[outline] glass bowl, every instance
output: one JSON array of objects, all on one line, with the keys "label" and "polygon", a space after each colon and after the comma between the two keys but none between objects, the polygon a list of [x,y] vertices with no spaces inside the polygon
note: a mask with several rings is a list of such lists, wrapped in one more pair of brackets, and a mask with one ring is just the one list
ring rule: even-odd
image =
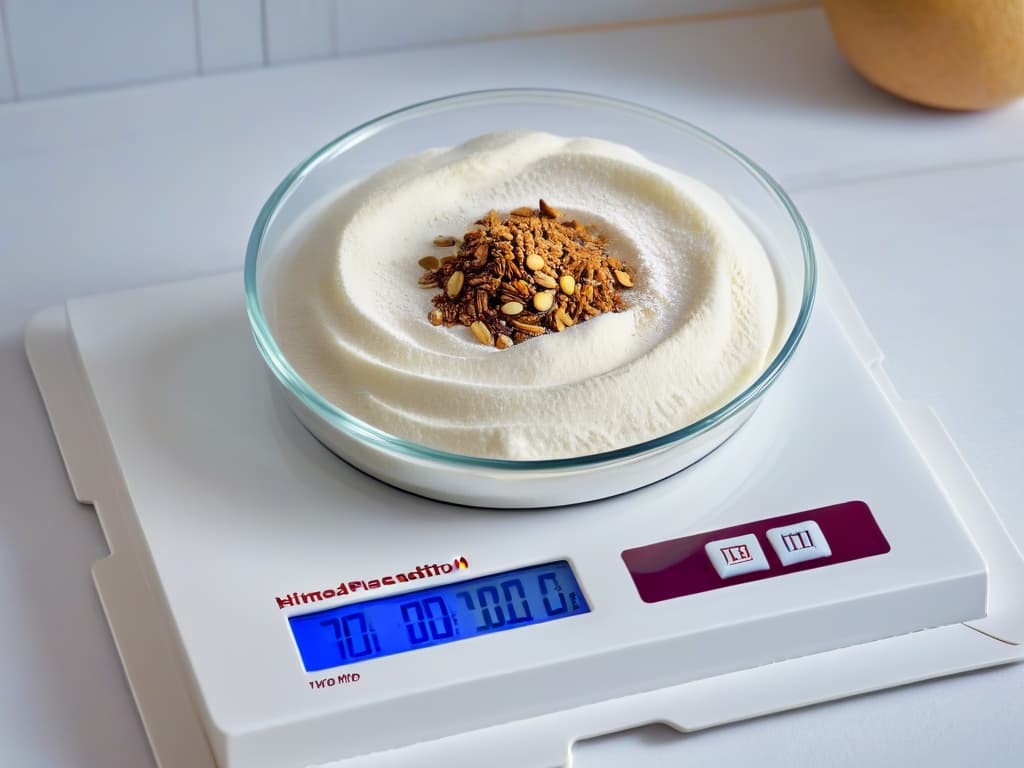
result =
[{"label": "glass bowl", "polygon": [[[711,452],[744,424],[784,369],[797,348],[809,318],[815,293],[816,263],[811,237],[796,207],[778,183],[747,157],[698,127],[670,115],[629,102],[583,93],[537,89],[504,89],[458,94],[409,106],[349,130],[305,160],[280,183],[259,213],[248,243],[244,276],[247,310],[255,341],[274,379],[297,417],[324,445],[347,462],[393,486],[437,500],[490,508],[554,507],[598,499],[642,487],[680,471]],[[513,128],[604,139],[630,146],[654,162],[707,183],[727,199],[761,239],[771,259],[779,291],[779,322],[771,361],[754,382],[719,409],[674,432],[609,452],[559,459],[528,461],[482,458],[442,451],[388,434],[356,418],[323,398],[298,374],[276,343],[261,300],[286,247],[287,240],[317,203],[400,158],[432,148],[457,145],[480,134]]]}]

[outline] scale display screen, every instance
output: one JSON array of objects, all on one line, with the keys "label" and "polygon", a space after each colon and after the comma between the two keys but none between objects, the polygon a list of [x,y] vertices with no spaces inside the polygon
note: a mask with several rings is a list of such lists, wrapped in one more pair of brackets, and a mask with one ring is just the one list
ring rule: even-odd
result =
[{"label": "scale display screen", "polygon": [[305,668],[311,672],[546,622],[590,612],[569,562],[559,561],[343,606],[318,612],[289,617],[289,622]]}]

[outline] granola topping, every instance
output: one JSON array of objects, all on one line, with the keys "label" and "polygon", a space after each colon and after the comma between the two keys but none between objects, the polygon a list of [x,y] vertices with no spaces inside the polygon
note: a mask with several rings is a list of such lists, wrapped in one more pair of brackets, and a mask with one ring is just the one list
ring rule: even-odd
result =
[{"label": "granola topping", "polygon": [[621,312],[626,305],[620,290],[634,287],[630,268],[609,253],[605,239],[574,219],[560,220],[561,212],[541,198],[537,210],[519,206],[503,219],[494,209],[476,223],[478,227],[465,233],[460,241],[440,234],[433,242],[460,246],[454,258],[432,267],[419,260],[426,271],[418,282],[424,287],[446,288],[431,300],[435,308],[429,314],[433,324],[439,310],[443,326],[467,325],[477,340],[489,346],[503,336],[517,344],[547,333],[558,332],[606,312]]}]

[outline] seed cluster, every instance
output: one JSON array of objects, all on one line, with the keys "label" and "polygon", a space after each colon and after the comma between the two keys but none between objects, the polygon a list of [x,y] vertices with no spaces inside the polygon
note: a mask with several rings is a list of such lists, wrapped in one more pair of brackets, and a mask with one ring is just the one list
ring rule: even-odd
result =
[{"label": "seed cluster", "polygon": [[518,207],[503,219],[494,209],[459,241],[449,236],[438,236],[433,242],[436,247],[457,247],[456,253],[442,258],[427,256],[418,261],[425,271],[419,282],[422,287],[442,289],[432,300],[434,308],[427,316],[433,325],[466,325],[479,342],[504,349],[545,333],[558,332],[603,313],[621,311],[625,305],[619,290],[634,287],[633,270],[608,253],[605,240],[574,220],[563,220],[560,212],[541,199],[538,208]]}]

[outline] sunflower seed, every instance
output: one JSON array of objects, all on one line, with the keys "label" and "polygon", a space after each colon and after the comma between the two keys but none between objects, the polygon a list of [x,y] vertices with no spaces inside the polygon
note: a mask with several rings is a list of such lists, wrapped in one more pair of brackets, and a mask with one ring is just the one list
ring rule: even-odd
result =
[{"label": "sunflower seed", "polygon": [[453,273],[449,278],[446,284],[446,292],[449,298],[455,298],[460,293],[463,286],[464,278],[464,274],[461,270]]}]

